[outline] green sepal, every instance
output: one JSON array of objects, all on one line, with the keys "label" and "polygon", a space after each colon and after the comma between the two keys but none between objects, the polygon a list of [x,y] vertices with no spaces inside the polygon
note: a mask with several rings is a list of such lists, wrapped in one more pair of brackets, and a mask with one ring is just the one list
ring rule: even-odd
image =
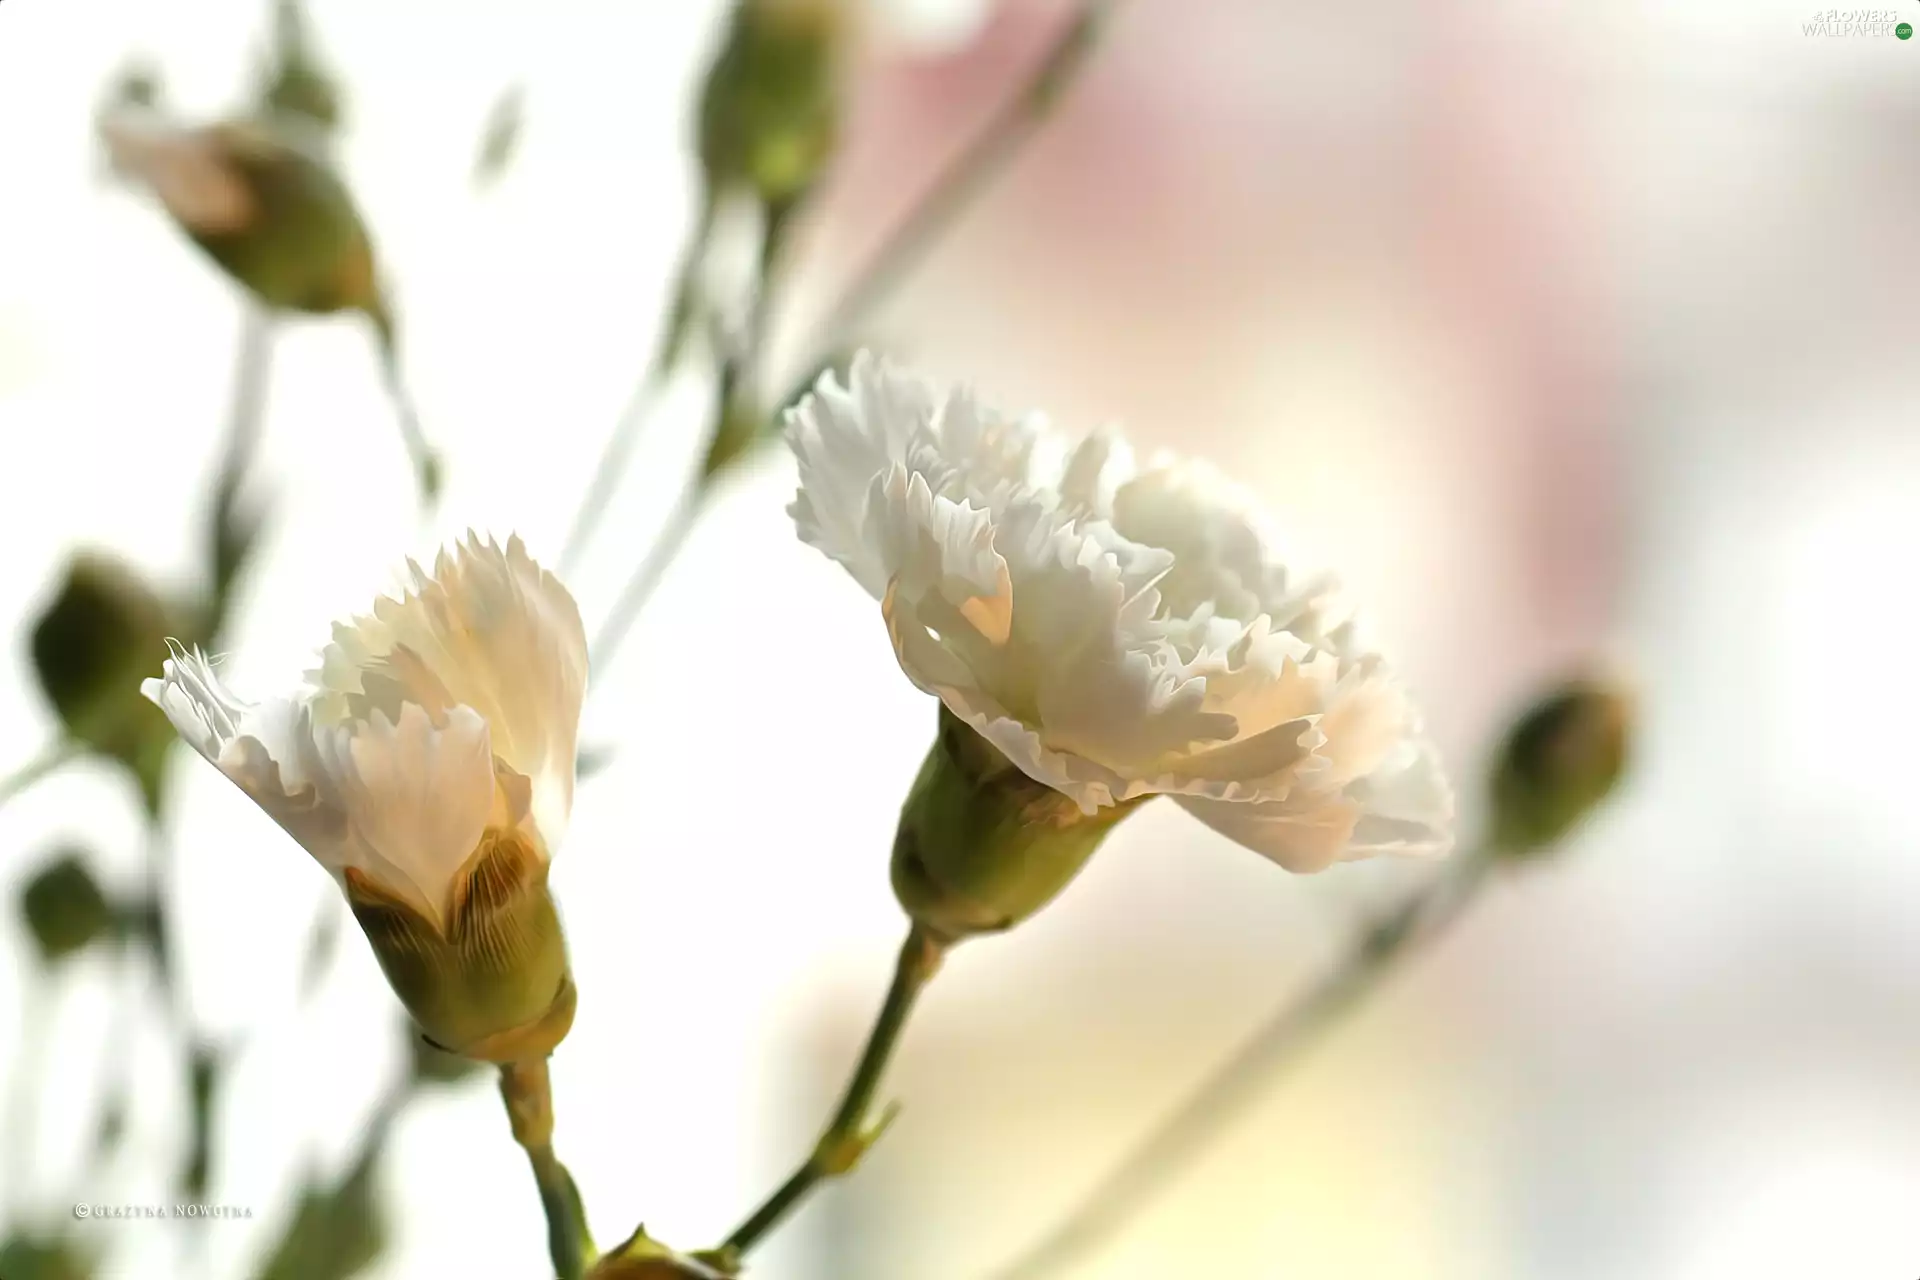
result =
[{"label": "green sepal", "polygon": [[1011,928],[1044,907],[1076,877],[1114,826],[1141,802],[1132,800],[1086,816],[1070,798],[1028,776],[942,704],[938,734],[903,807],[892,856],[892,883],[902,907],[937,939],[947,942]]},{"label": "green sepal", "polygon": [[391,986],[425,1035],[447,1051],[484,1061],[509,1062],[551,1052],[570,1028],[575,998],[561,926],[547,886],[547,862],[530,843],[516,832],[489,831],[455,883],[444,932],[412,903],[352,867],[344,873],[348,901]]}]

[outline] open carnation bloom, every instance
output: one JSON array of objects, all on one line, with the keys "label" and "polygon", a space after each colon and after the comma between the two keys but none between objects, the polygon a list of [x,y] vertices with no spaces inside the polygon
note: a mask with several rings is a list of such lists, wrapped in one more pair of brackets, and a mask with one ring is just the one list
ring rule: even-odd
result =
[{"label": "open carnation bloom", "polygon": [[[378,599],[371,615],[339,625],[307,687],[289,696],[246,703],[227,690],[205,656],[175,648],[162,677],[141,686],[193,747],[244,791],[341,883],[403,1001],[439,1043],[461,1051],[544,1012],[565,975],[564,951],[545,890],[545,867],[566,826],[574,785],[576,732],[587,676],[586,644],[576,604],[562,585],[532,561],[516,537],[504,549],[471,535],[457,550],[441,553],[432,578],[412,564],[412,588],[402,599]],[[537,970],[536,990],[502,992]],[[472,980],[463,992],[447,991],[447,972]]]},{"label": "open carnation bloom", "polygon": [[1014,419],[990,410],[964,388],[943,396],[915,377],[861,352],[843,385],[829,375],[786,416],[789,439],[799,461],[800,493],[790,509],[802,539],[838,561],[879,601],[903,670],[1028,776],[1071,799],[1085,815],[1156,793],[1169,795],[1216,830],[1298,872],[1375,854],[1442,854],[1452,843],[1453,798],[1412,706],[1383,660],[1361,644],[1330,580],[1290,572],[1253,507],[1209,467],[1172,459],[1138,470],[1122,440],[1101,432],[1068,451],[1038,417]]}]

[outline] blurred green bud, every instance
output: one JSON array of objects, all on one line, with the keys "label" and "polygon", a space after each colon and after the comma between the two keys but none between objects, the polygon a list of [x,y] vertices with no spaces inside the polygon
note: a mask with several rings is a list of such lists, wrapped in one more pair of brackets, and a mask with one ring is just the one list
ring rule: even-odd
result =
[{"label": "blurred green bud", "polygon": [[474,186],[482,187],[498,181],[512,161],[521,137],[524,112],[524,93],[518,85],[504,91],[491,109],[476,156],[473,174]]},{"label": "blurred green bud", "polygon": [[92,1263],[84,1259],[73,1245],[62,1241],[17,1234],[0,1243],[0,1280],[90,1280],[95,1271]]},{"label": "blurred green bud", "polygon": [[29,880],[21,892],[21,914],[44,962],[55,964],[113,931],[116,914],[76,849],[62,853]]},{"label": "blurred green bud", "polygon": [[699,149],[709,191],[750,190],[769,206],[786,207],[801,199],[820,176],[836,145],[840,114],[840,66],[851,23],[847,0],[738,0],[719,53],[709,71],[700,102]]},{"label": "blurred green bud", "polygon": [[385,1249],[387,1231],[374,1178],[379,1148],[374,1146],[332,1184],[310,1181],[303,1187],[292,1220],[265,1264],[255,1274],[259,1280],[347,1280],[364,1272]]},{"label": "blurred green bud", "polygon": [[221,123],[197,128],[180,128],[156,113],[126,109],[107,112],[99,127],[115,169],[149,188],[176,223],[222,269],[268,307],[319,315],[353,308],[370,314],[383,309],[371,239],[346,187],[321,154],[312,130],[294,121]]},{"label": "blurred green bud", "polygon": [[144,108],[157,108],[163,99],[163,85],[158,72],[149,66],[135,64],[125,68],[115,77],[108,90],[107,101],[111,106]]},{"label": "blurred green bud", "polygon": [[278,0],[274,10],[272,55],[260,81],[259,99],[265,115],[301,119],[329,134],[338,127],[341,115],[341,99],[337,84],[315,55],[304,8],[297,0]]},{"label": "blurred green bud", "polygon": [[892,883],[901,905],[938,943],[949,944],[974,935],[1003,931],[1025,920],[1054,898],[1078,874],[1113,827],[1142,801],[1125,802],[1088,817],[1073,800],[1028,776],[942,704],[938,734],[903,807],[892,856]]},{"label": "blurred green bud", "polygon": [[139,777],[150,804],[156,802],[160,772],[173,735],[164,715],[138,692],[141,678],[149,673],[152,655],[170,635],[190,630],[174,621],[159,596],[126,565],[102,555],[83,551],[70,563],[65,580],[32,628],[31,651],[40,685],[71,738],[128,766]]},{"label": "blurred green bud", "polygon": [[547,862],[520,831],[493,827],[455,882],[445,929],[428,919],[410,900],[353,867],[343,871],[347,899],[397,997],[435,1048],[479,1061],[510,1063],[549,1055],[571,1029],[576,997],[563,934],[547,884]]},{"label": "blurred green bud", "polygon": [[1524,715],[1513,728],[1498,758],[1491,789],[1494,848],[1505,857],[1522,857],[1557,843],[1612,792],[1626,769],[1630,753],[1634,714],[1632,699],[1618,687],[1596,680],[1578,680],[1547,696]]}]

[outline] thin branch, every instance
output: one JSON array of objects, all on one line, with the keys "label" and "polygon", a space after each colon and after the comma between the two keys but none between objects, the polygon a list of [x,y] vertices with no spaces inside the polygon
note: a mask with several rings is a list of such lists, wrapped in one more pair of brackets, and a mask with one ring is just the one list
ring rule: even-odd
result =
[{"label": "thin branch", "polygon": [[1446,930],[1475,898],[1494,862],[1486,854],[1464,855],[1453,874],[1363,930],[1347,956],[1305,991],[1289,999],[1262,1028],[1111,1169],[1064,1220],[1009,1265],[993,1273],[993,1280],[1033,1280],[1065,1271],[1109,1243],[1208,1146],[1263,1097],[1274,1076],[1313,1042],[1316,1035],[1374,991],[1400,964]]},{"label": "thin branch", "polygon": [[[858,269],[819,323],[816,351],[825,351],[846,336],[918,266],[934,245],[993,184],[1052,115],[1089,62],[1109,22],[1124,0],[1083,0],[1030,73],[973,140],[937,177],[934,183]],[[808,388],[798,384],[781,402],[792,402]]]},{"label": "thin branch", "polygon": [[663,383],[676,365],[687,336],[698,320],[698,274],[710,248],[716,215],[716,204],[710,195],[704,199],[676,270],[673,300],[659,341],[596,463],[594,473],[570,529],[559,560],[559,568],[563,574],[575,567],[603,518],[624,475],[641,430],[657,402]]},{"label": "thin branch", "polygon": [[868,1118],[885,1071],[918,996],[939,967],[944,949],[917,926],[912,927],[899,955],[892,984],[840,1104],[816,1146],[791,1176],[729,1236],[719,1253],[725,1260],[737,1260],[785,1219],[822,1182],[848,1173],[887,1127],[893,1116],[891,1108],[870,1128]]},{"label": "thin branch", "polygon": [[37,783],[80,754],[84,747],[76,740],[64,737],[57,740],[10,774],[0,779],[0,807],[30,789]]},{"label": "thin branch", "polygon": [[[1087,63],[1108,20],[1123,0],[1084,0],[1041,59],[975,139],[953,161],[859,270],[821,324],[815,349],[827,349],[899,284],[961,213],[982,195],[1055,109]],[[690,477],[656,544],[624,588],[593,649],[595,671],[603,671],[682,546],[703,508],[714,471],[709,467]],[[780,247],[788,209],[771,217],[743,353],[737,353],[732,371],[750,383],[774,306],[775,274],[771,265]],[[709,437],[709,458],[715,436],[725,425],[725,415],[736,407],[724,386]],[[773,403],[786,406],[806,393],[819,360],[808,361],[808,375]]]},{"label": "thin branch", "polygon": [[707,487],[693,480],[687,485],[641,564],[625,585],[590,646],[590,666],[597,678],[603,679],[605,670],[694,528],[705,505]]},{"label": "thin branch", "polygon": [[553,1110],[550,1074],[546,1057],[500,1065],[500,1089],[514,1140],[526,1152],[547,1221],[550,1259],[560,1280],[580,1280],[597,1255],[586,1225],[580,1197],[571,1175],[555,1154],[552,1146]]}]

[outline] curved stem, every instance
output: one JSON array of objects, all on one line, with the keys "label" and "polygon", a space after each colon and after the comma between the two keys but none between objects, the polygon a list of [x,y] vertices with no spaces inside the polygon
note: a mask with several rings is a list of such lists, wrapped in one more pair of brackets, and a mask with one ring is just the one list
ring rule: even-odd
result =
[{"label": "curved stem", "polygon": [[691,481],[678,500],[643,561],[626,583],[590,646],[590,667],[598,677],[604,677],[605,670],[694,528],[705,506],[708,487]]},{"label": "curved stem", "polygon": [[875,1126],[868,1126],[868,1116],[888,1063],[904,1029],[916,998],[939,967],[945,949],[915,925],[902,946],[891,987],[840,1104],[812,1152],[777,1190],[728,1237],[720,1252],[736,1257],[744,1254],[782,1222],[820,1182],[848,1173],[882,1133],[894,1114],[890,1108]]},{"label": "curved stem", "polygon": [[424,432],[401,366],[397,329],[392,315],[381,306],[367,311],[374,326],[380,371],[394,411],[397,429],[414,470],[423,508],[430,511],[438,499],[443,479],[439,457]]},{"label": "curved stem", "polygon": [[1261,1097],[1273,1075],[1310,1044],[1315,1035],[1370,994],[1397,965],[1447,929],[1475,898],[1494,862],[1485,852],[1465,856],[1454,873],[1364,929],[1346,957],[1301,994],[1291,997],[1262,1028],[1117,1163],[1060,1223],[1012,1263],[993,1273],[993,1280],[1031,1280],[1061,1272],[1112,1240],[1175,1176]]},{"label": "curved stem", "polygon": [[[1122,0],[1084,0],[1043,56],[981,132],[950,165],[866,261],[820,323],[815,349],[829,348],[902,281],[958,215],[982,195],[1050,115],[1088,61],[1106,22]],[[703,506],[715,470],[713,445],[735,403],[724,387],[709,438],[708,466],[689,480],[659,539],[623,590],[594,647],[594,670],[602,672],[683,544]],[[764,232],[760,276],[749,316],[746,346],[729,364],[733,376],[750,384],[774,303],[776,273],[773,268],[792,209],[768,210],[769,225]],[[808,361],[808,373],[772,404],[788,406],[807,392],[820,360]],[[577,528],[569,546],[586,535]]]},{"label": "curved stem", "polygon": [[514,1139],[526,1152],[547,1221],[549,1254],[559,1280],[581,1280],[597,1255],[585,1219],[579,1193],[568,1170],[555,1155],[552,1144],[553,1115],[550,1076],[545,1057],[500,1066],[500,1087]]},{"label": "curved stem", "polygon": [[82,752],[82,745],[71,738],[61,738],[51,744],[35,757],[6,776],[0,778],[0,807],[23,793]]},{"label": "curved stem", "polygon": [[[936,178],[928,190],[862,264],[819,323],[816,349],[828,348],[845,336],[918,265],[939,238],[993,183],[1052,114],[1089,61],[1108,22],[1122,0],[1083,0],[1032,70],[967,147]],[[800,383],[780,403],[791,403],[808,389]]]},{"label": "curved stem", "polygon": [[634,390],[595,464],[594,472],[568,534],[558,561],[558,568],[564,575],[575,567],[608,507],[627,467],[641,428],[650,416],[661,386],[663,370],[650,365]]},{"label": "curved stem", "polygon": [[641,429],[650,416],[664,380],[675,368],[689,332],[695,327],[704,304],[699,300],[698,275],[711,244],[716,214],[716,204],[710,196],[704,199],[683,249],[675,278],[674,293],[659,341],[595,465],[594,473],[569,531],[558,564],[563,575],[576,566],[601,521],[624,474]]}]

